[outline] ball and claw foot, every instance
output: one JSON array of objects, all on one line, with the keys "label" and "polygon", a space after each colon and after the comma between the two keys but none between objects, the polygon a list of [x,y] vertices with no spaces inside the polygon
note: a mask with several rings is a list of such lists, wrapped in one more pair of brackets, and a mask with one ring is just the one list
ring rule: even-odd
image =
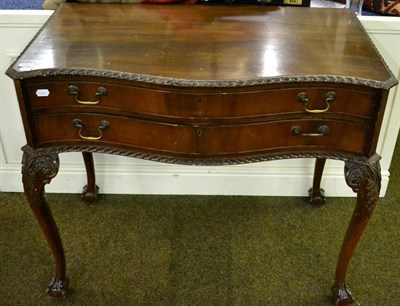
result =
[{"label": "ball and claw foot", "polygon": [[320,188],[320,189],[314,192],[313,188],[310,188],[308,192],[309,194],[309,201],[310,205],[315,206],[321,206],[325,203],[325,199],[324,190]]},{"label": "ball and claw foot", "polygon": [[89,190],[87,185],[85,185],[83,189],[81,197],[82,201],[89,203],[92,203],[97,201],[97,199],[99,188],[96,184],[95,189],[95,191]]},{"label": "ball and claw foot", "polygon": [[354,299],[350,291],[346,286],[347,285],[343,285],[341,286],[333,286],[332,289],[332,300],[336,306],[350,305],[354,303]]},{"label": "ball and claw foot", "polygon": [[68,279],[62,280],[56,280],[53,278],[51,282],[46,291],[49,296],[54,297],[64,297],[66,293],[68,286]]}]

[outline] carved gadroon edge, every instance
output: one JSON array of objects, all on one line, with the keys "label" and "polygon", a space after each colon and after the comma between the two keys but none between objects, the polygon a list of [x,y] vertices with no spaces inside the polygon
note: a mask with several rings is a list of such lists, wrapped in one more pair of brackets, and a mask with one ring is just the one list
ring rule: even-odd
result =
[{"label": "carved gadroon edge", "polygon": [[39,196],[40,198],[42,196],[42,192],[37,192],[43,190],[45,184],[47,184],[57,175],[59,167],[59,163],[58,154],[54,152],[50,151],[42,150],[34,150],[28,146],[24,146],[22,149],[24,153],[22,165],[23,183],[25,192],[28,197],[32,199],[31,205],[35,205],[40,202]]},{"label": "carved gadroon edge", "polygon": [[363,202],[365,206],[368,211],[372,211],[379,197],[379,193],[381,188],[381,174],[379,161],[380,157],[379,155],[375,155],[370,158],[368,165],[359,164],[349,161],[345,161],[345,178],[347,183],[358,195],[363,197]]},{"label": "carved gadroon edge", "polygon": [[218,88],[227,88],[274,84],[303,83],[331,83],[346,84],[370,87],[375,88],[388,89],[396,85],[397,81],[393,75],[387,80],[383,82],[374,80],[350,77],[346,76],[324,75],[309,75],[289,76],[254,78],[235,80],[192,80],[155,76],[135,73],[90,69],[47,69],[17,72],[11,66],[6,73],[9,77],[15,80],[39,77],[68,76],[76,76],[97,77],[114,79],[125,80],[171,87]]},{"label": "carved gadroon edge", "polygon": [[[44,156],[53,154],[57,154],[65,152],[87,152],[109,154],[130,157],[163,163],[202,166],[219,166],[252,163],[275,160],[299,158],[322,158],[346,161],[366,165],[370,163],[368,158],[351,154],[318,151],[288,152],[278,152],[231,157],[219,156],[202,157],[192,156],[191,157],[167,155],[131,150],[107,147],[96,145],[62,145],[35,149],[35,154]],[[22,148],[25,152],[27,146]]]}]

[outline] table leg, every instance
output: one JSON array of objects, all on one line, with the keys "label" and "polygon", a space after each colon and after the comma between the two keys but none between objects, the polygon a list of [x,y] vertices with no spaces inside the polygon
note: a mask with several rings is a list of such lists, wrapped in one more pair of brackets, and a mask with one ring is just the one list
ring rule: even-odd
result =
[{"label": "table leg", "polygon": [[86,202],[94,202],[98,199],[97,198],[99,187],[96,185],[95,180],[95,171],[94,167],[93,154],[90,152],[82,152],[83,157],[87,175],[87,185],[84,186],[82,194],[82,200]]},{"label": "table leg", "polygon": [[379,161],[380,157],[377,154],[370,159],[370,165],[357,164],[350,162],[346,162],[345,167],[345,176],[347,184],[357,193],[357,203],[345,236],[339,256],[336,269],[335,283],[332,289],[335,305],[347,305],[353,303],[354,299],[346,285],[345,281],[345,277],[351,257],[370,218],[376,205],[379,195],[381,184],[381,178]]},{"label": "table leg", "polygon": [[36,151],[26,145],[23,149],[24,153],[23,158],[23,166],[22,170],[24,190],[30,206],[39,225],[49,245],[54,257],[55,263],[55,275],[46,292],[51,296],[64,296],[68,281],[65,275],[66,266],[64,252],[57,226],[54,220],[46,199],[44,186],[49,183],[57,174],[59,166],[58,154],[45,152],[40,150]]},{"label": "table leg", "polygon": [[326,158],[317,158],[315,164],[314,174],[313,181],[313,187],[308,190],[310,199],[309,201],[311,205],[318,206],[323,205],[325,202],[324,190],[320,187],[320,185],[324,168],[326,160]]}]

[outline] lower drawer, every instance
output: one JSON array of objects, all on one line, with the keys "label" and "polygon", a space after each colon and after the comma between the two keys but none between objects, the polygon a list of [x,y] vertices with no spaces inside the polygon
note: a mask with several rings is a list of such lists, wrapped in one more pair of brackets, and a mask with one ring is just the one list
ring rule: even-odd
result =
[{"label": "lower drawer", "polygon": [[285,121],[230,125],[208,125],[204,126],[172,124],[135,119],[125,117],[95,114],[65,114],[45,115],[36,117],[36,126],[38,146],[45,146],[65,144],[89,144],[118,147],[163,154],[202,156],[214,156],[254,154],[275,150],[300,150],[306,148],[310,150],[322,149],[326,150],[362,153],[367,131],[366,126],[346,122],[329,120],[289,120]]}]

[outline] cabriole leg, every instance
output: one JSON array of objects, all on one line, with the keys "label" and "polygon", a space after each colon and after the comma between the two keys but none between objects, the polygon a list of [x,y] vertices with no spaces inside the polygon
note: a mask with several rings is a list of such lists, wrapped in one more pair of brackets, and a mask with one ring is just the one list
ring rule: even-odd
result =
[{"label": "cabriole leg", "polygon": [[313,180],[313,184],[312,188],[309,189],[309,200],[311,205],[316,206],[324,205],[325,201],[324,191],[320,186],[323,172],[326,160],[325,158],[317,158],[315,164],[314,175]]},{"label": "cabriole leg", "polygon": [[96,185],[95,180],[95,171],[94,167],[93,154],[90,152],[82,152],[83,157],[87,175],[87,185],[84,186],[82,194],[82,200],[86,202],[94,202],[98,199],[97,198],[99,187]]},{"label": "cabriole leg", "polygon": [[24,153],[23,158],[23,166],[22,170],[24,190],[30,206],[39,225],[46,239],[53,254],[55,262],[55,275],[46,292],[51,296],[64,296],[68,282],[65,275],[66,267],[64,252],[62,243],[59,234],[57,226],[54,220],[46,199],[44,186],[49,183],[57,174],[59,166],[59,162],[58,155],[54,153],[48,153],[40,150],[36,151],[26,145],[23,149]]},{"label": "cabriole leg", "polygon": [[356,206],[346,233],[339,256],[336,269],[335,283],[332,289],[333,293],[333,299],[336,305],[348,305],[353,303],[354,299],[346,285],[345,278],[349,263],[353,253],[366,226],[372,214],[378,200],[381,184],[381,178],[379,161],[380,157],[376,155],[369,160],[369,165],[360,164],[349,162],[345,162],[345,176],[347,184],[357,193],[357,199]]}]

